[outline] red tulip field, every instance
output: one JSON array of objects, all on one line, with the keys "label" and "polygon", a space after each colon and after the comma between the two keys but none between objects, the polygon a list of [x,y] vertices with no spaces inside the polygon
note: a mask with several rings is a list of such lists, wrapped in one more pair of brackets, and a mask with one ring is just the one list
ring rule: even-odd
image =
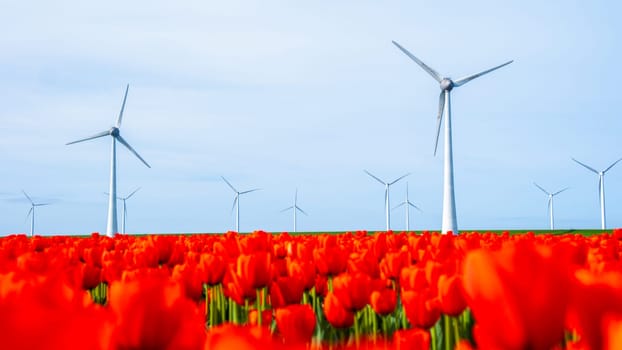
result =
[{"label": "red tulip field", "polygon": [[622,230],[587,237],[579,234],[504,234],[470,232],[454,236],[435,233],[356,232],[343,234],[292,235],[255,232],[251,234],[115,236],[111,238],[94,234],[89,237],[54,236],[29,238],[21,234],[0,238],[0,332],[3,349],[432,349],[622,349],[622,265],[620,261]]}]

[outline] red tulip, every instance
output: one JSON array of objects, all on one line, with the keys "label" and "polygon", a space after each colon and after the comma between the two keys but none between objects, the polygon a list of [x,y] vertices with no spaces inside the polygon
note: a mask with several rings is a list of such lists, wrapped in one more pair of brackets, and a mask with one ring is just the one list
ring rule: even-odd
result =
[{"label": "red tulip", "polygon": [[102,281],[102,270],[101,268],[86,264],[81,264],[80,268],[82,273],[82,281],[81,285],[83,290],[90,290],[98,286]]},{"label": "red tulip", "polygon": [[334,276],[345,271],[347,266],[347,252],[335,246],[328,246],[330,247],[316,248],[313,254],[315,263],[318,273],[325,276],[329,275]]},{"label": "red tulip", "polygon": [[194,304],[184,297],[183,289],[179,284],[175,284],[161,280],[148,279],[129,282],[115,282],[110,287],[109,307],[115,315],[116,319],[111,340],[115,348],[170,349],[195,349],[200,348],[204,341],[205,337],[203,317]]},{"label": "red tulip", "polygon": [[197,267],[197,271],[201,276],[201,280],[208,285],[213,286],[221,283],[225,273],[227,266],[222,256],[214,254],[205,253],[201,254],[199,263]]},{"label": "red tulip", "polygon": [[370,302],[371,286],[371,278],[367,275],[360,273],[353,274],[345,273],[335,277],[334,277],[332,282],[333,286],[333,291],[345,308],[351,311],[356,312],[364,308]]},{"label": "red tulip", "polygon": [[424,289],[428,287],[428,283],[426,277],[425,270],[415,266],[410,266],[402,269],[400,276],[400,287],[405,290],[419,290]]},{"label": "red tulip", "polygon": [[549,349],[562,340],[564,335],[564,318],[569,299],[570,279],[565,265],[542,248],[537,248],[529,242],[523,241],[505,247],[502,251],[493,253],[481,250],[469,253],[464,264],[464,285],[468,303],[481,330],[477,342],[504,349]]},{"label": "red tulip", "polygon": [[300,261],[289,258],[286,260],[287,264],[288,275],[294,277],[300,278],[303,282],[304,289],[307,291],[313,288],[315,284],[316,272],[315,267],[311,261]]},{"label": "red tulip", "polygon": [[409,252],[405,250],[401,250],[396,253],[387,253],[381,261],[380,264],[380,269],[382,277],[384,278],[396,280],[400,277],[401,269],[410,264]]},{"label": "red tulip", "polygon": [[294,277],[280,277],[270,285],[270,294],[273,308],[277,308],[292,304],[299,304],[302,298],[304,291],[304,286],[301,279]]},{"label": "red tulip", "polygon": [[285,342],[290,344],[303,343],[308,343],[313,335],[316,324],[316,318],[312,308],[308,305],[290,305],[286,307],[277,309],[275,315],[277,326],[280,332],[283,336]]},{"label": "red tulip", "polygon": [[270,255],[264,251],[260,251],[252,254],[243,254],[237,257],[237,275],[244,279],[253,288],[257,289],[265,287],[269,284],[271,277],[270,273],[271,259]]},{"label": "red tulip", "polygon": [[386,288],[379,290],[373,291],[370,297],[370,303],[375,312],[380,315],[383,316],[390,314],[394,311],[396,306],[397,298],[395,290]]},{"label": "red tulip", "polygon": [[416,328],[427,329],[431,328],[440,318],[440,307],[439,302],[435,295],[428,289],[418,291],[403,291],[401,297],[402,303],[407,317],[411,325]]},{"label": "red tulip", "polygon": [[346,309],[337,296],[331,292],[329,292],[324,300],[324,304],[323,308],[325,316],[328,321],[333,327],[338,328],[347,328],[352,326],[354,322],[354,314]]},{"label": "red tulip", "polygon": [[567,324],[570,328],[576,330],[581,338],[581,343],[589,349],[602,349],[608,336],[608,322],[614,317],[622,317],[622,300],[619,295],[622,295],[622,274],[616,272],[612,272],[601,274],[595,274],[586,270],[581,270],[576,272],[576,279],[572,294],[572,298],[569,306]]},{"label": "red tulip", "polygon": [[466,301],[464,295],[464,291],[461,277],[456,275],[449,277],[446,275],[442,275],[438,280],[438,294],[440,302],[441,310],[444,314],[451,316],[458,316],[466,309]]}]

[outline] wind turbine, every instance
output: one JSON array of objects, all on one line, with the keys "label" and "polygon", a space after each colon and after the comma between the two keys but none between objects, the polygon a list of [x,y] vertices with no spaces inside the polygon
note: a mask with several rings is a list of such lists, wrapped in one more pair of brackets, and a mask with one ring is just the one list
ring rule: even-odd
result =
[{"label": "wind turbine", "polygon": [[402,176],[391,182],[386,182],[380,179],[366,170],[364,170],[364,172],[385,186],[385,200],[386,230],[389,231],[390,229],[390,199],[389,190],[390,186],[396,183],[400,180],[409,175],[411,174],[409,173],[408,173]]},{"label": "wind turbine", "polygon": [[226,183],[235,193],[236,194],[234,200],[233,205],[231,210],[233,211],[234,208],[237,208],[236,213],[236,232],[239,232],[239,227],[240,205],[240,197],[241,195],[260,190],[259,188],[249,190],[245,191],[239,191],[228,181],[222,176],[221,177]]},{"label": "wind turbine", "polygon": [[554,196],[555,196],[568,189],[568,187],[554,193],[550,193],[534,182],[534,185],[537,187],[548,196],[548,207],[550,219],[550,229],[554,231],[554,219],[553,200]]},{"label": "wind turbine", "polygon": [[139,190],[140,190],[140,186],[128,195],[129,196],[123,197],[118,197],[118,199],[123,201],[122,221],[122,231],[124,235],[126,232],[126,221],[127,213],[126,200],[130,198]]},{"label": "wind turbine", "polygon": [[282,210],[280,212],[284,212],[291,209],[293,210],[294,218],[294,231],[292,232],[297,232],[297,211],[299,211],[305,215],[309,216],[308,215],[304,210],[297,206],[297,188],[296,190],[293,205]]},{"label": "wind turbine", "polygon": [[[139,189],[140,191],[140,187],[136,189],[126,197],[117,197],[118,200],[122,200],[123,202],[122,221],[122,233],[125,234],[126,232],[126,224],[125,226],[126,221],[127,211],[126,204],[126,200],[133,196]],[[108,192],[104,194],[108,195]]]},{"label": "wind turbine", "polygon": [[31,207],[26,217],[26,221],[30,215],[31,219],[31,227],[30,236],[32,237],[34,236],[35,218],[35,207],[48,205],[51,203],[34,203],[34,202],[28,194],[23,190],[22,191],[25,196],[29,201],[31,203]]},{"label": "wind turbine", "polygon": [[601,212],[601,229],[606,230],[605,202],[604,181],[604,174],[622,160],[622,158],[616,161],[604,170],[598,171],[591,167],[579,161],[574,158],[571,159],[599,176],[599,196]]},{"label": "wind turbine", "polygon": [[421,212],[421,209],[411,202],[409,201],[408,190],[408,181],[406,184],[406,196],[405,201],[401,202],[400,204],[393,208],[393,210],[405,205],[406,207],[406,231],[410,231],[409,226],[409,210],[411,206]]},{"label": "wind turbine", "polygon": [[450,100],[451,92],[453,88],[462,86],[472,80],[505,66],[513,62],[512,60],[497,66],[472,75],[467,76],[456,80],[442,76],[424,63],[407,50],[394,41],[392,43],[410,58],[437,81],[440,85],[441,92],[439,98],[439,107],[437,117],[437,127],[434,152],[436,154],[442,119],[443,115],[446,116],[444,132],[444,174],[443,197],[442,233],[446,234],[450,231],[454,234],[458,234],[458,228],[456,214],[454,189],[453,166],[452,138],[451,125],[451,105]]},{"label": "wind turbine", "polygon": [[112,236],[113,234],[118,232],[116,202],[117,197],[116,192],[116,143],[117,141],[123,145],[139,159],[143,163],[149,168],[151,168],[149,164],[129,145],[126,140],[121,137],[120,133],[120,129],[129,87],[129,83],[126,88],[121,109],[116,122],[115,125],[108,130],[101,132],[89,137],[68,143],[65,145],[69,145],[94,139],[106,136],[111,136],[112,138],[111,142],[110,175],[110,180],[108,196],[108,212],[106,234],[108,236]]}]

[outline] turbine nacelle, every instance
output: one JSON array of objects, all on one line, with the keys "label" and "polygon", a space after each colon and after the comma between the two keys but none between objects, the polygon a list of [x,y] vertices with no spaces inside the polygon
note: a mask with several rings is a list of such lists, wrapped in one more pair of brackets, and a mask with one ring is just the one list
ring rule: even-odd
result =
[{"label": "turbine nacelle", "polygon": [[440,85],[440,89],[443,91],[451,91],[455,85],[453,81],[452,80],[448,78],[445,78],[441,80]]},{"label": "turbine nacelle", "polygon": [[120,131],[118,127],[111,127],[109,131],[109,135],[110,135],[114,137],[118,137],[120,135]]}]

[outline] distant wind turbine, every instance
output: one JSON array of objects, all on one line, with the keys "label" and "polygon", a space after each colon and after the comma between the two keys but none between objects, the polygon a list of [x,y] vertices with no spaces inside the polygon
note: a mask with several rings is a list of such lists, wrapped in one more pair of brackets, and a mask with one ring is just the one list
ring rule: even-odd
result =
[{"label": "distant wind turbine", "polygon": [[512,60],[497,66],[472,75],[467,76],[456,80],[442,76],[424,63],[407,50],[394,41],[393,44],[416,63],[439,83],[441,91],[439,98],[439,107],[437,117],[437,127],[434,152],[435,155],[436,153],[443,114],[446,116],[444,132],[444,174],[443,197],[442,233],[446,234],[450,231],[454,234],[458,233],[457,217],[456,214],[454,189],[453,166],[452,138],[451,125],[451,105],[450,100],[451,92],[453,88],[462,86],[472,80],[512,63]]},{"label": "distant wind turbine", "polygon": [[393,210],[405,205],[406,215],[406,231],[410,231],[409,224],[409,212],[410,207],[412,207],[420,211],[421,213],[421,209],[411,202],[409,201],[408,188],[408,181],[406,184],[406,196],[405,201],[402,202],[398,205],[393,208]]},{"label": "distant wind turbine", "polygon": [[48,205],[51,203],[34,203],[34,202],[28,194],[23,190],[22,191],[23,193],[28,200],[31,204],[31,207],[26,217],[26,221],[30,216],[31,220],[31,225],[30,236],[32,237],[34,236],[35,222],[35,207]]},{"label": "distant wind turbine", "polygon": [[283,212],[287,211],[291,209],[293,210],[294,224],[294,228],[293,232],[297,232],[297,211],[299,211],[305,215],[309,216],[308,215],[304,210],[297,206],[297,188],[296,190],[293,205],[282,210],[280,211]]},{"label": "distant wind turbine", "polygon": [[117,214],[116,201],[117,197],[116,193],[116,141],[120,142],[123,145],[139,159],[143,163],[148,167],[151,168],[149,164],[129,145],[126,140],[121,137],[120,133],[120,129],[126,101],[129,88],[129,84],[127,85],[120,112],[115,125],[108,130],[101,132],[89,137],[75,141],[67,143],[67,145],[78,143],[106,136],[112,136],[110,166],[110,176],[108,208],[106,235],[111,236],[118,232],[117,219]]},{"label": "distant wind turbine", "polygon": [[396,183],[407,176],[411,174],[409,173],[408,173],[402,176],[391,182],[386,182],[380,179],[366,170],[364,170],[364,172],[385,186],[385,205],[386,227],[386,231],[390,230],[390,196],[389,192],[390,186]]},{"label": "distant wind turbine", "polygon": [[[123,201],[122,218],[122,233],[126,235],[126,227],[125,222],[126,224],[127,209],[126,204],[126,200],[133,196],[139,189],[140,191],[140,187],[139,187],[129,194],[128,196],[124,197],[117,197],[117,199]],[[105,194],[108,195],[107,191]]]},{"label": "distant wind turbine", "polygon": [[236,194],[234,200],[233,205],[231,210],[233,211],[234,208],[236,208],[236,232],[240,232],[239,229],[240,207],[240,197],[241,195],[260,190],[259,188],[249,190],[245,191],[239,191],[228,181],[222,176],[221,177],[226,183],[235,193]]},{"label": "distant wind turbine", "polygon": [[568,189],[568,187],[554,193],[551,193],[547,191],[536,183],[534,181],[534,185],[537,187],[548,196],[548,206],[550,221],[550,229],[554,231],[554,217],[553,200],[554,196],[555,196]]},{"label": "distant wind turbine", "polygon": [[591,167],[581,162],[574,158],[572,160],[599,176],[599,197],[601,213],[601,229],[605,230],[606,228],[605,200],[604,181],[604,177],[605,173],[622,160],[622,158],[617,160],[604,170],[598,171]]}]

